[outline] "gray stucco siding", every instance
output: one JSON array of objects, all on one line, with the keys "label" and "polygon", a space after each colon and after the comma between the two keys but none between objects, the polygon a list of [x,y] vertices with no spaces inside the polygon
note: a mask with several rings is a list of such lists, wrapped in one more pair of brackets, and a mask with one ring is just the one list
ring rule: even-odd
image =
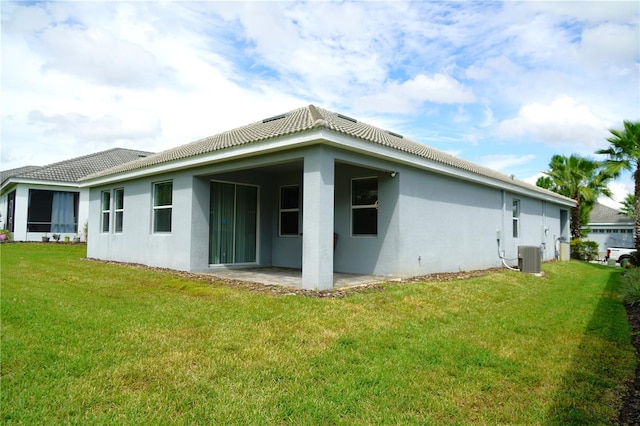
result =
[{"label": "gray stucco siding", "polygon": [[400,195],[400,223],[402,239],[400,246],[400,275],[406,276],[442,272],[477,269],[498,266],[499,262],[496,232],[502,229],[503,216],[501,191],[471,183],[423,171],[409,169],[400,173],[401,186]]},{"label": "gray stucco siding", "polygon": [[[407,169],[400,172],[400,243],[398,252],[399,266],[397,273],[402,276],[420,275],[437,272],[451,272],[501,266],[502,262],[499,256],[503,252],[511,265],[517,265],[517,248],[521,245],[540,245],[544,242],[547,247],[543,255],[547,260],[554,257],[553,237],[560,234],[560,206],[530,197],[418,170]],[[512,203],[515,198],[521,201],[520,233],[517,239],[513,237],[513,225]],[[546,234],[542,231],[546,225],[550,228]],[[544,205],[546,216],[542,213]]]},{"label": "gray stucco siding", "polygon": [[[179,270],[190,270],[191,266],[190,256],[192,251],[190,247],[192,223],[192,208],[193,184],[192,176],[186,172],[177,173],[134,180],[107,186],[92,188],[90,196],[90,217],[96,220],[89,220],[89,234],[87,252],[88,257],[145,264],[151,266],[162,267]],[[172,228],[170,233],[152,233],[152,205],[153,183],[169,180],[173,182],[172,209]],[[113,222],[108,233],[101,232],[101,192],[112,191],[117,188],[124,188],[123,233],[113,233]]]},{"label": "gray stucco siding", "polygon": [[[570,208],[531,196],[422,169],[406,164],[328,146],[309,145],[298,148],[216,163],[154,176],[148,176],[91,188],[89,206],[90,211],[88,257],[131,262],[194,272],[209,271],[210,195],[212,181],[217,181],[258,186],[257,259],[252,265],[303,268],[305,244],[315,244],[321,240],[320,256],[315,252],[311,257],[322,259],[331,251],[332,271],[393,276],[413,276],[439,272],[481,269],[501,266],[500,254],[515,260],[518,245],[545,245],[544,258],[551,259],[555,256],[554,245],[562,230],[560,211]],[[376,177],[378,181],[378,234],[374,236],[353,236],[351,225],[351,179]],[[279,205],[280,187],[299,184],[301,191],[299,219],[301,236],[279,236]],[[124,187],[124,227],[122,233],[100,233],[100,195],[103,190],[111,190]],[[153,182],[173,181],[172,232],[164,234],[152,233]],[[520,235],[515,239],[512,234],[512,199],[521,200]],[[335,232],[339,236],[334,249],[327,236]],[[303,229],[308,220],[321,225]],[[312,267],[324,270],[325,265],[315,263]]]},{"label": "gray stucco siding", "polygon": [[[271,258],[273,266],[292,268],[302,268],[302,227],[304,214],[302,207],[303,180],[302,171],[302,161],[298,163],[299,169],[276,174],[271,177],[268,197],[271,202],[265,208],[270,209],[273,213],[269,222],[270,235],[272,243],[268,249],[271,254]],[[288,235],[284,236],[280,235],[279,223],[280,207],[280,188],[284,186],[291,186],[296,184],[300,189],[300,193],[298,219],[299,223],[298,236]]]},{"label": "gray stucco siding", "polygon": [[[396,212],[397,194],[397,181],[390,177],[390,173],[376,169],[342,163],[337,163],[336,168],[335,205],[335,232],[338,236],[335,252],[334,267],[337,272],[386,274],[390,271],[396,270],[397,266],[394,254],[397,239],[398,223]],[[351,214],[351,185],[352,179],[364,178],[376,177],[378,181],[378,234],[374,236],[354,236],[352,232]]]}]

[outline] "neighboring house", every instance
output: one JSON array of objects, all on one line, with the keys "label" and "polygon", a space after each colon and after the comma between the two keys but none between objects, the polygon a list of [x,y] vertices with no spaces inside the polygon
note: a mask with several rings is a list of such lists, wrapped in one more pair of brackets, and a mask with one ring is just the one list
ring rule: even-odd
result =
[{"label": "neighboring house", "polygon": [[82,234],[82,227],[88,219],[89,188],[80,188],[79,179],[88,175],[132,161],[151,154],[150,152],[117,148],[64,161],[45,166],[29,166],[1,172],[0,199],[0,228],[5,228],[12,232],[15,241],[38,241],[47,234],[58,234],[71,237]]},{"label": "neighboring house", "polygon": [[516,265],[518,245],[542,246],[545,260],[555,258],[555,240],[569,237],[569,209],[576,204],[570,199],[512,178],[346,116],[310,105],[82,178],[82,187],[91,188],[88,257],[144,264],[194,272],[213,271],[219,268],[274,266],[302,269],[302,288],[323,290],[333,287],[333,272],[370,274],[407,277],[437,272],[483,269],[502,266],[501,254]]},{"label": "neighboring house", "polygon": [[634,247],[634,226],[635,222],[634,218],[620,214],[617,210],[608,207],[601,204],[595,204],[590,214],[590,221],[584,228],[589,229],[586,239],[599,243],[599,252],[600,258],[605,258],[607,247],[626,247],[630,248]]}]

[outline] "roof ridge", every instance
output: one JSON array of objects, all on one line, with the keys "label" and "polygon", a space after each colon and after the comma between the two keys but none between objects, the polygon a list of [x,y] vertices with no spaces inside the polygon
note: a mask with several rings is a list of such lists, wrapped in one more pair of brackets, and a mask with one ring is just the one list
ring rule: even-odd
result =
[{"label": "roof ridge", "polygon": [[315,105],[311,104],[311,105],[307,106],[311,116],[311,120],[313,124],[313,127],[327,127],[327,123],[323,116]]}]

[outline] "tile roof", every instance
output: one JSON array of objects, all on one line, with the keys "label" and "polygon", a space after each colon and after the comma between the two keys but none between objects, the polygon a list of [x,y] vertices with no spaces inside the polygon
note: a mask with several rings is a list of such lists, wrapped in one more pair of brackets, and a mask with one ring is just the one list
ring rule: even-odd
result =
[{"label": "tile roof", "polygon": [[3,171],[1,183],[4,183],[7,179],[14,178],[42,181],[73,182],[77,182],[85,176],[118,166],[131,161],[136,160],[154,153],[151,152],[118,148],[112,149],[67,160],[40,167],[36,166],[29,166],[21,168]]},{"label": "tile roof", "polygon": [[596,203],[593,208],[590,214],[590,225],[602,224],[606,223],[607,224],[634,225],[635,221],[634,218],[620,214],[615,209]]},{"label": "tile roof", "polygon": [[88,176],[81,180],[108,176],[179,160],[238,146],[324,128],[341,134],[384,146],[479,175],[488,177],[558,198],[566,199],[565,197],[505,175],[406,138],[398,134],[375,127],[346,116],[317,107],[312,104],[286,113],[202,139]]},{"label": "tile roof", "polygon": [[4,183],[9,178],[21,175],[21,174],[30,172],[40,168],[42,166],[25,166],[19,168],[11,169],[0,172],[0,183]]}]

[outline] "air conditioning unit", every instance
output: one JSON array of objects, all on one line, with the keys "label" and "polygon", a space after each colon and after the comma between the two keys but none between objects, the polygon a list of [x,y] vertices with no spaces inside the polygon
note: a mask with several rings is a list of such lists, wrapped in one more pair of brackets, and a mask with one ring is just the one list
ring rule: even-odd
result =
[{"label": "air conditioning unit", "polygon": [[541,273],[541,266],[542,250],[541,246],[518,246],[518,267],[521,272],[528,273]]}]

